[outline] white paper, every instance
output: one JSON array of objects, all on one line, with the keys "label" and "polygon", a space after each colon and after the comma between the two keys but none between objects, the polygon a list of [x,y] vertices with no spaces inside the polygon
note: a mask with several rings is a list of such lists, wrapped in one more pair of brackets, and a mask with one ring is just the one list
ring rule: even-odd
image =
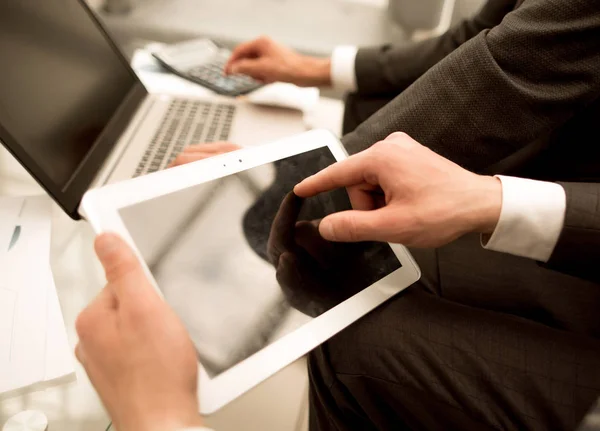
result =
[{"label": "white paper", "polygon": [[[17,198],[0,197],[0,239],[0,269],[0,397],[7,397],[20,393],[41,389],[51,385],[75,380],[75,364],[72,350],[69,344],[57,293],[49,264],[52,208],[51,200],[45,196]],[[21,225],[21,235],[9,252],[7,247],[16,225]]]},{"label": "white paper", "polygon": [[48,265],[47,270],[48,283],[47,320],[46,354],[45,363],[45,382],[50,382],[58,379],[71,378],[75,379],[75,365],[73,351],[70,347],[57,293],[49,266]]},{"label": "white paper", "polygon": [[[10,217],[11,237],[16,221],[21,227],[20,237],[11,250],[7,251],[8,244],[0,244],[0,287],[4,301],[0,302],[0,314],[10,314],[13,320],[3,318],[0,333],[0,393],[15,390],[43,380],[45,375],[48,277],[47,268],[49,264],[51,221],[51,203],[47,197],[32,197],[25,200],[20,216],[16,220]],[[2,205],[14,199],[1,198],[0,208],[9,208],[10,204]],[[0,225],[5,225],[4,220],[0,220]]]},{"label": "white paper", "polygon": [[159,44],[154,44],[143,50],[137,50],[134,54],[131,63],[132,67],[148,91],[152,93],[164,93],[174,95],[208,97],[215,94],[211,90],[171,73],[165,69],[161,67],[157,60],[151,55],[151,48],[162,46]]},{"label": "white paper", "polygon": [[12,290],[2,287],[0,287],[0,364],[5,364],[10,362],[13,331],[13,326],[16,313],[17,299],[17,293]]},{"label": "white paper", "polygon": [[304,112],[308,112],[314,109],[319,100],[320,93],[318,88],[314,87],[303,88],[292,84],[279,82],[264,86],[248,94],[245,98],[249,102],[257,105],[261,105],[279,107],[297,110]]}]

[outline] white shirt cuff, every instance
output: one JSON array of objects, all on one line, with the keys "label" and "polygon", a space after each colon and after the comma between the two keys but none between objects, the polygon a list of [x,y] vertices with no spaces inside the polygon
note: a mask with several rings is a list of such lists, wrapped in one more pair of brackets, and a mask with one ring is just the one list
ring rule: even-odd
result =
[{"label": "white shirt cuff", "polygon": [[525,257],[545,262],[550,258],[563,228],[566,209],[566,195],[564,190],[559,184],[505,176],[497,176],[502,183],[502,205],[499,221],[487,244],[482,236],[482,245],[487,249]]},{"label": "white shirt cuff", "polygon": [[334,49],[331,58],[331,77],[333,88],[345,91],[355,91],[357,88],[355,68],[355,62],[358,49],[356,46],[339,46]]}]

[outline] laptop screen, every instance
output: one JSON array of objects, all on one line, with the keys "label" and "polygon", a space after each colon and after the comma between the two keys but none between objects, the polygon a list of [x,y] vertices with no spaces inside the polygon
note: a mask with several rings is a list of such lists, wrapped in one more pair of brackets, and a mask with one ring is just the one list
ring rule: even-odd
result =
[{"label": "laptop screen", "polygon": [[[100,137],[113,116],[138,81],[85,7],[77,0],[1,0],[0,5],[0,130],[11,137],[13,142],[58,190],[65,190],[77,170]],[[3,135],[0,140],[8,141]]]}]

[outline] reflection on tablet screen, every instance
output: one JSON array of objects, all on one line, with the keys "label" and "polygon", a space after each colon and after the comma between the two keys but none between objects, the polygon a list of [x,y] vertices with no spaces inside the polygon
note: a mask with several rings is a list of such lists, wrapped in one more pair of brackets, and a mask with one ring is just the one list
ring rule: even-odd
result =
[{"label": "reflection on tablet screen", "polygon": [[324,147],[122,209],[120,215],[150,269],[166,299],[185,324],[196,347],[200,361],[210,377],[216,376],[399,268],[400,264],[388,244],[369,242],[346,244],[327,242],[318,234],[318,222],[326,215],[351,208],[346,191],[341,189],[303,200],[290,193],[297,183],[333,163],[335,159],[328,148]]}]

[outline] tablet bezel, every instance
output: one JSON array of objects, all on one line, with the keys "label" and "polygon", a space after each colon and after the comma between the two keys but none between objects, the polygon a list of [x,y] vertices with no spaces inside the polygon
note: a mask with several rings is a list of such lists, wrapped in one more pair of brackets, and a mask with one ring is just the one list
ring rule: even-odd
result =
[{"label": "tablet bezel", "polygon": [[[327,146],[337,161],[347,158],[347,153],[338,139],[327,130],[313,130],[258,147],[244,149],[106,186],[88,191],[83,197],[80,212],[89,222],[96,233],[114,232],[122,236],[133,248],[142,263],[144,270],[158,293],[162,294],[120,216],[118,210],[138,203],[237,173],[265,164]],[[402,267],[323,314],[283,337],[217,376],[210,378],[199,361],[199,390],[200,412],[207,415],[216,411],[304,355],[420,278],[420,270],[408,251],[402,245],[390,244]]]}]

